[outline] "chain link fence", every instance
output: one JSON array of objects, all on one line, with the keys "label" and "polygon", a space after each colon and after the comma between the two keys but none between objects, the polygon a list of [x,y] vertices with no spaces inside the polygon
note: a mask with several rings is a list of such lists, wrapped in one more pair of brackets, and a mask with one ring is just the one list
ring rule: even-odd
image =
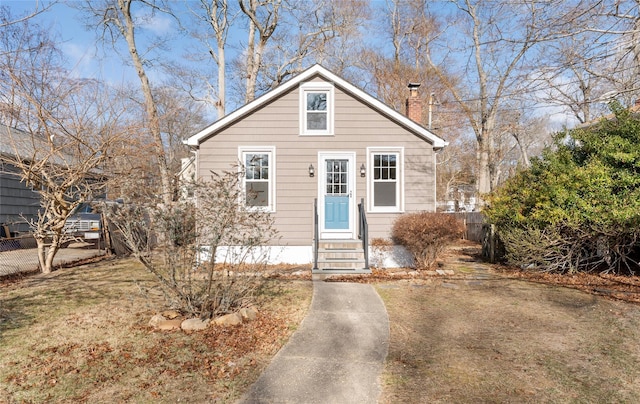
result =
[{"label": "chain link fence", "polygon": [[[28,235],[22,236],[0,238],[0,277],[8,275],[38,271],[39,265],[36,241],[32,236]],[[64,244],[64,247],[59,250],[54,260],[54,267],[58,267],[78,262],[101,255],[105,254],[106,250],[102,238],[89,242],[77,240],[72,240]]]}]

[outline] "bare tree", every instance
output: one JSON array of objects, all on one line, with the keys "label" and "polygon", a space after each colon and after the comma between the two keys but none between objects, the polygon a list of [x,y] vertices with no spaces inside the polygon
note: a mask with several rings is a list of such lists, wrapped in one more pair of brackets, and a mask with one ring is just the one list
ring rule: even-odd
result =
[{"label": "bare tree", "polygon": [[[200,0],[199,7],[191,10],[198,26],[189,28],[190,35],[197,39],[205,48],[206,52],[201,52],[201,48],[195,46],[195,50],[189,53],[188,58],[209,65],[209,61],[213,61],[215,74],[211,74],[212,68],[204,68],[194,73],[192,68],[187,70],[187,75],[179,74],[187,86],[189,94],[195,99],[206,103],[215,106],[218,120],[226,114],[226,50],[229,32],[233,21],[233,13],[227,0]],[[202,86],[204,82],[206,87],[203,92]],[[217,78],[212,80],[212,76]]]},{"label": "bare tree", "polygon": [[280,12],[281,0],[239,0],[240,9],[245,16],[249,18],[248,33],[248,39],[245,54],[245,104],[251,101],[255,98],[258,75],[262,66],[262,59],[267,43],[277,28],[280,16]]},{"label": "bare tree", "polygon": [[[258,90],[264,92],[274,88],[283,82],[306,68],[313,63],[322,63],[340,73],[344,67],[344,62],[339,65],[336,55],[344,53],[342,48],[349,39],[356,40],[360,37],[359,29],[370,14],[369,5],[362,0],[342,1],[331,1],[327,0],[310,2],[303,0],[285,0],[282,6],[280,22],[280,28],[273,35],[271,45],[265,51],[265,55],[261,77],[259,77]],[[351,60],[355,61],[357,54],[354,50],[350,48]]]},{"label": "bare tree", "polygon": [[[389,0],[377,16],[379,35],[386,38],[393,46],[388,55],[379,50],[368,50],[361,53],[361,59],[365,61],[370,78],[370,90],[381,100],[401,113],[406,113],[407,84],[411,82],[421,83],[420,94],[423,107],[419,123],[425,126],[449,140],[449,146],[438,154],[437,177],[437,196],[440,203],[447,198],[451,191],[474,183],[474,169],[469,163],[472,140],[464,136],[463,130],[465,126],[460,109],[441,78],[432,67],[428,66],[425,56],[430,41],[438,31],[438,22],[426,12],[424,0]],[[452,86],[457,86],[460,80],[443,67],[439,73],[447,78],[447,83]]]},{"label": "bare tree", "polygon": [[598,56],[608,61],[607,68],[603,69],[602,75],[611,82],[618,97],[625,100],[624,104],[629,105],[634,98],[638,99],[640,92],[640,0],[611,0],[602,2],[601,6],[595,10],[594,15],[599,21],[598,26],[587,25],[586,30],[599,35],[604,38],[604,42],[612,45]]},{"label": "bare tree", "polygon": [[607,62],[599,57],[593,44],[597,38],[591,33],[586,32],[568,37],[548,46],[549,54],[548,60],[550,66],[542,69],[535,78],[539,83],[542,102],[565,106],[580,123],[588,122],[593,118],[593,114],[599,105],[593,102],[611,89],[605,85],[606,81],[602,69]]},{"label": "bare tree", "polygon": [[[79,204],[105,192],[107,179],[102,169],[110,154],[112,144],[117,141],[120,132],[117,126],[119,112],[100,98],[98,94],[106,94],[105,88],[95,81],[69,79],[69,74],[57,64],[57,52],[53,44],[41,44],[37,47],[29,47],[29,62],[38,61],[36,67],[30,70],[22,69],[22,63],[6,63],[1,62],[3,71],[1,87],[13,89],[7,107],[16,130],[7,125],[0,135],[10,144],[12,152],[0,158],[16,169],[21,180],[39,194],[41,207],[37,220],[30,222],[37,245],[41,271],[48,274],[53,268],[53,259],[66,238],[64,227],[67,219]],[[19,57],[20,53],[13,55]]]},{"label": "bare tree", "polygon": [[169,162],[163,141],[162,130],[158,108],[153,89],[146,70],[147,61],[138,48],[137,25],[140,20],[134,16],[134,9],[140,13],[170,13],[159,1],[127,0],[105,0],[101,2],[89,1],[85,3],[84,9],[90,19],[97,23],[103,30],[101,39],[107,44],[115,47],[119,41],[124,41],[131,61],[139,79],[144,101],[147,129],[151,135],[153,142],[153,152],[160,176],[160,192],[164,206],[169,207],[173,201],[174,189],[174,173],[170,172]]},{"label": "bare tree", "polygon": [[[511,90],[516,88],[520,91],[534,64],[528,62],[536,46],[562,35],[568,24],[576,18],[574,9],[566,10],[546,7],[546,3],[536,0],[513,3],[500,3],[478,0],[452,0],[451,4],[457,11],[457,20],[443,22],[444,29],[434,35],[426,55],[428,64],[436,71],[462,109],[475,136],[477,144],[477,190],[482,194],[492,191],[492,179],[496,174],[497,164],[492,164],[493,156],[492,144],[497,134],[497,124],[503,104],[513,96],[519,96],[523,93],[512,94]],[[465,87],[451,82],[443,72],[445,67],[458,66],[459,76],[466,79]],[[454,44],[451,34],[457,39]]]},{"label": "bare tree", "polygon": [[13,26],[27,23],[35,17],[45,12],[55,5],[57,1],[45,2],[36,2],[34,5],[32,10],[28,11],[22,15],[16,16],[11,14],[8,6],[4,5],[0,6],[0,29],[4,30],[9,29]]},{"label": "bare tree", "polygon": [[608,1],[578,3],[574,11],[575,17],[566,29],[567,33],[545,47],[544,64],[534,76],[542,102],[563,106],[581,123],[592,121],[596,117],[609,112],[607,104],[615,99],[626,105],[631,105],[640,93],[639,81],[640,69],[640,35],[640,4],[637,0],[623,1],[612,0]]}]

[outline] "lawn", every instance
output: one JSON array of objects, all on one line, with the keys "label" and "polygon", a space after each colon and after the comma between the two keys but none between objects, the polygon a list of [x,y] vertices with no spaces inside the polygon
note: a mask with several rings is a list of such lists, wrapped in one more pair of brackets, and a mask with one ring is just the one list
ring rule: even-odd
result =
[{"label": "lawn", "polygon": [[[640,304],[613,299],[638,300],[640,288],[632,278],[627,280],[581,276],[558,278],[506,273],[500,267],[483,264],[468,254],[449,254],[440,267],[453,270],[455,275],[392,280],[389,274],[352,279],[374,283],[387,308],[391,326],[391,341],[382,379],[381,403],[574,402],[640,402]],[[270,290],[260,297],[258,320],[237,327],[209,329],[203,332],[158,332],[147,325],[152,315],[165,308],[152,277],[133,260],[113,260],[0,283],[0,402],[232,402],[244,392],[300,323],[311,301],[312,283],[308,281],[274,280]],[[565,282],[570,288],[541,282]]]},{"label": "lawn", "polygon": [[[518,279],[500,272],[491,266],[449,256],[443,267],[456,270],[456,275],[447,278],[433,277],[422,280],[385,282],[375,285],[388,310],[391,327],[391,342],[383,376],[382,403],[528,403],[567,403],[640,402],[640,305],[595,295],[571,288]],[[586,289],[590,281],[577,282],[573,279],[568,284]],[[625,288],[625,297],[638,292],[637,286],[632,293]],[[590,290],[597,292],[603,288],[592,286]]]},{"label": "lawn", "polygon": [[165,308],[153,278],[134,260],[113,260],[57,271],[49,275],[38,275],[11,282],[4,281],[0,286],[0,402],[229,402],[238,397],[256,378],[304,317],[311,300],[312,286],[308,281],[272,281],[274,287],[260,297],[258,305],[260,311],[257,320],[235,327],[211,327],[205,331],[190,333],[182,331],[160,332],[147,326],[151,316]]}]

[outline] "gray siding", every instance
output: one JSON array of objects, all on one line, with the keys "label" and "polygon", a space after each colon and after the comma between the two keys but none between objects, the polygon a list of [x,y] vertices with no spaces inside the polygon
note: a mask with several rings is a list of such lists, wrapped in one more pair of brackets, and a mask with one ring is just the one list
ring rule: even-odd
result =
[{"label": "gray siding", "polygon": [[37,219],[37,213],[39,209],[39,195],[20,181],[15,168],[9,164],[0,162],[0,223],[4,223],[9,224],[11,231],[28,232],[29,227],[25,220]]},{"label": "gray siding", "polygon": [[[356,152],[356,168],[367,161],[366,147],[404,147],[404,188],[405,212],[435,211],[434,174],[434,152],[431,144],[336,87],[335,91],[334,136],[299,136],[299,92],[297,88],[284,94],[267,105],[223,129],[201,143],[198,160],[198,177],[206,177],[209,172],[227,170],[238,161],[238,146],[274,146],[276,155],[276,211],[274,215],[281,238],[280,245],[310,245],[313,237],[313,200],[317,197],[318,177],[309,178],[308,167],[311,163],[318,169],[318,151]],[[390,236],[390,227],[398,213],[367,213],[371,238]],[[366,197],[367,178],[361,178],[358,173],[356,177],[356,201]]]}]

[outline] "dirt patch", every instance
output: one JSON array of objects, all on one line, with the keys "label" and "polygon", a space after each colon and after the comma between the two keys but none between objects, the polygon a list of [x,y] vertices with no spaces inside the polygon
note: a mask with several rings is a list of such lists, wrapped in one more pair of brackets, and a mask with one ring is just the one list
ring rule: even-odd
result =
[{"label": "dirt patch", "polygon": [[[504,269],[477,262],[475,246],[467,245],[451,250],[441,267],[455,270],[455,275],[444,277],[430,277],[381,283],[376,286],[387,307],[391,325],[391,344],[384,371],[382,402],[636,402],[640,402],[640,346],[636,343],[640,337],[640,305],[617,300],[618,296],[612,293],[597,296],[601,287],[593,284],[597,279],[580,276],[567,279],[524,273],[507,273]],[[619,296],[633,296],[637,290],[632,288]],[[636,279],[626,279],[625,289]]]}]

